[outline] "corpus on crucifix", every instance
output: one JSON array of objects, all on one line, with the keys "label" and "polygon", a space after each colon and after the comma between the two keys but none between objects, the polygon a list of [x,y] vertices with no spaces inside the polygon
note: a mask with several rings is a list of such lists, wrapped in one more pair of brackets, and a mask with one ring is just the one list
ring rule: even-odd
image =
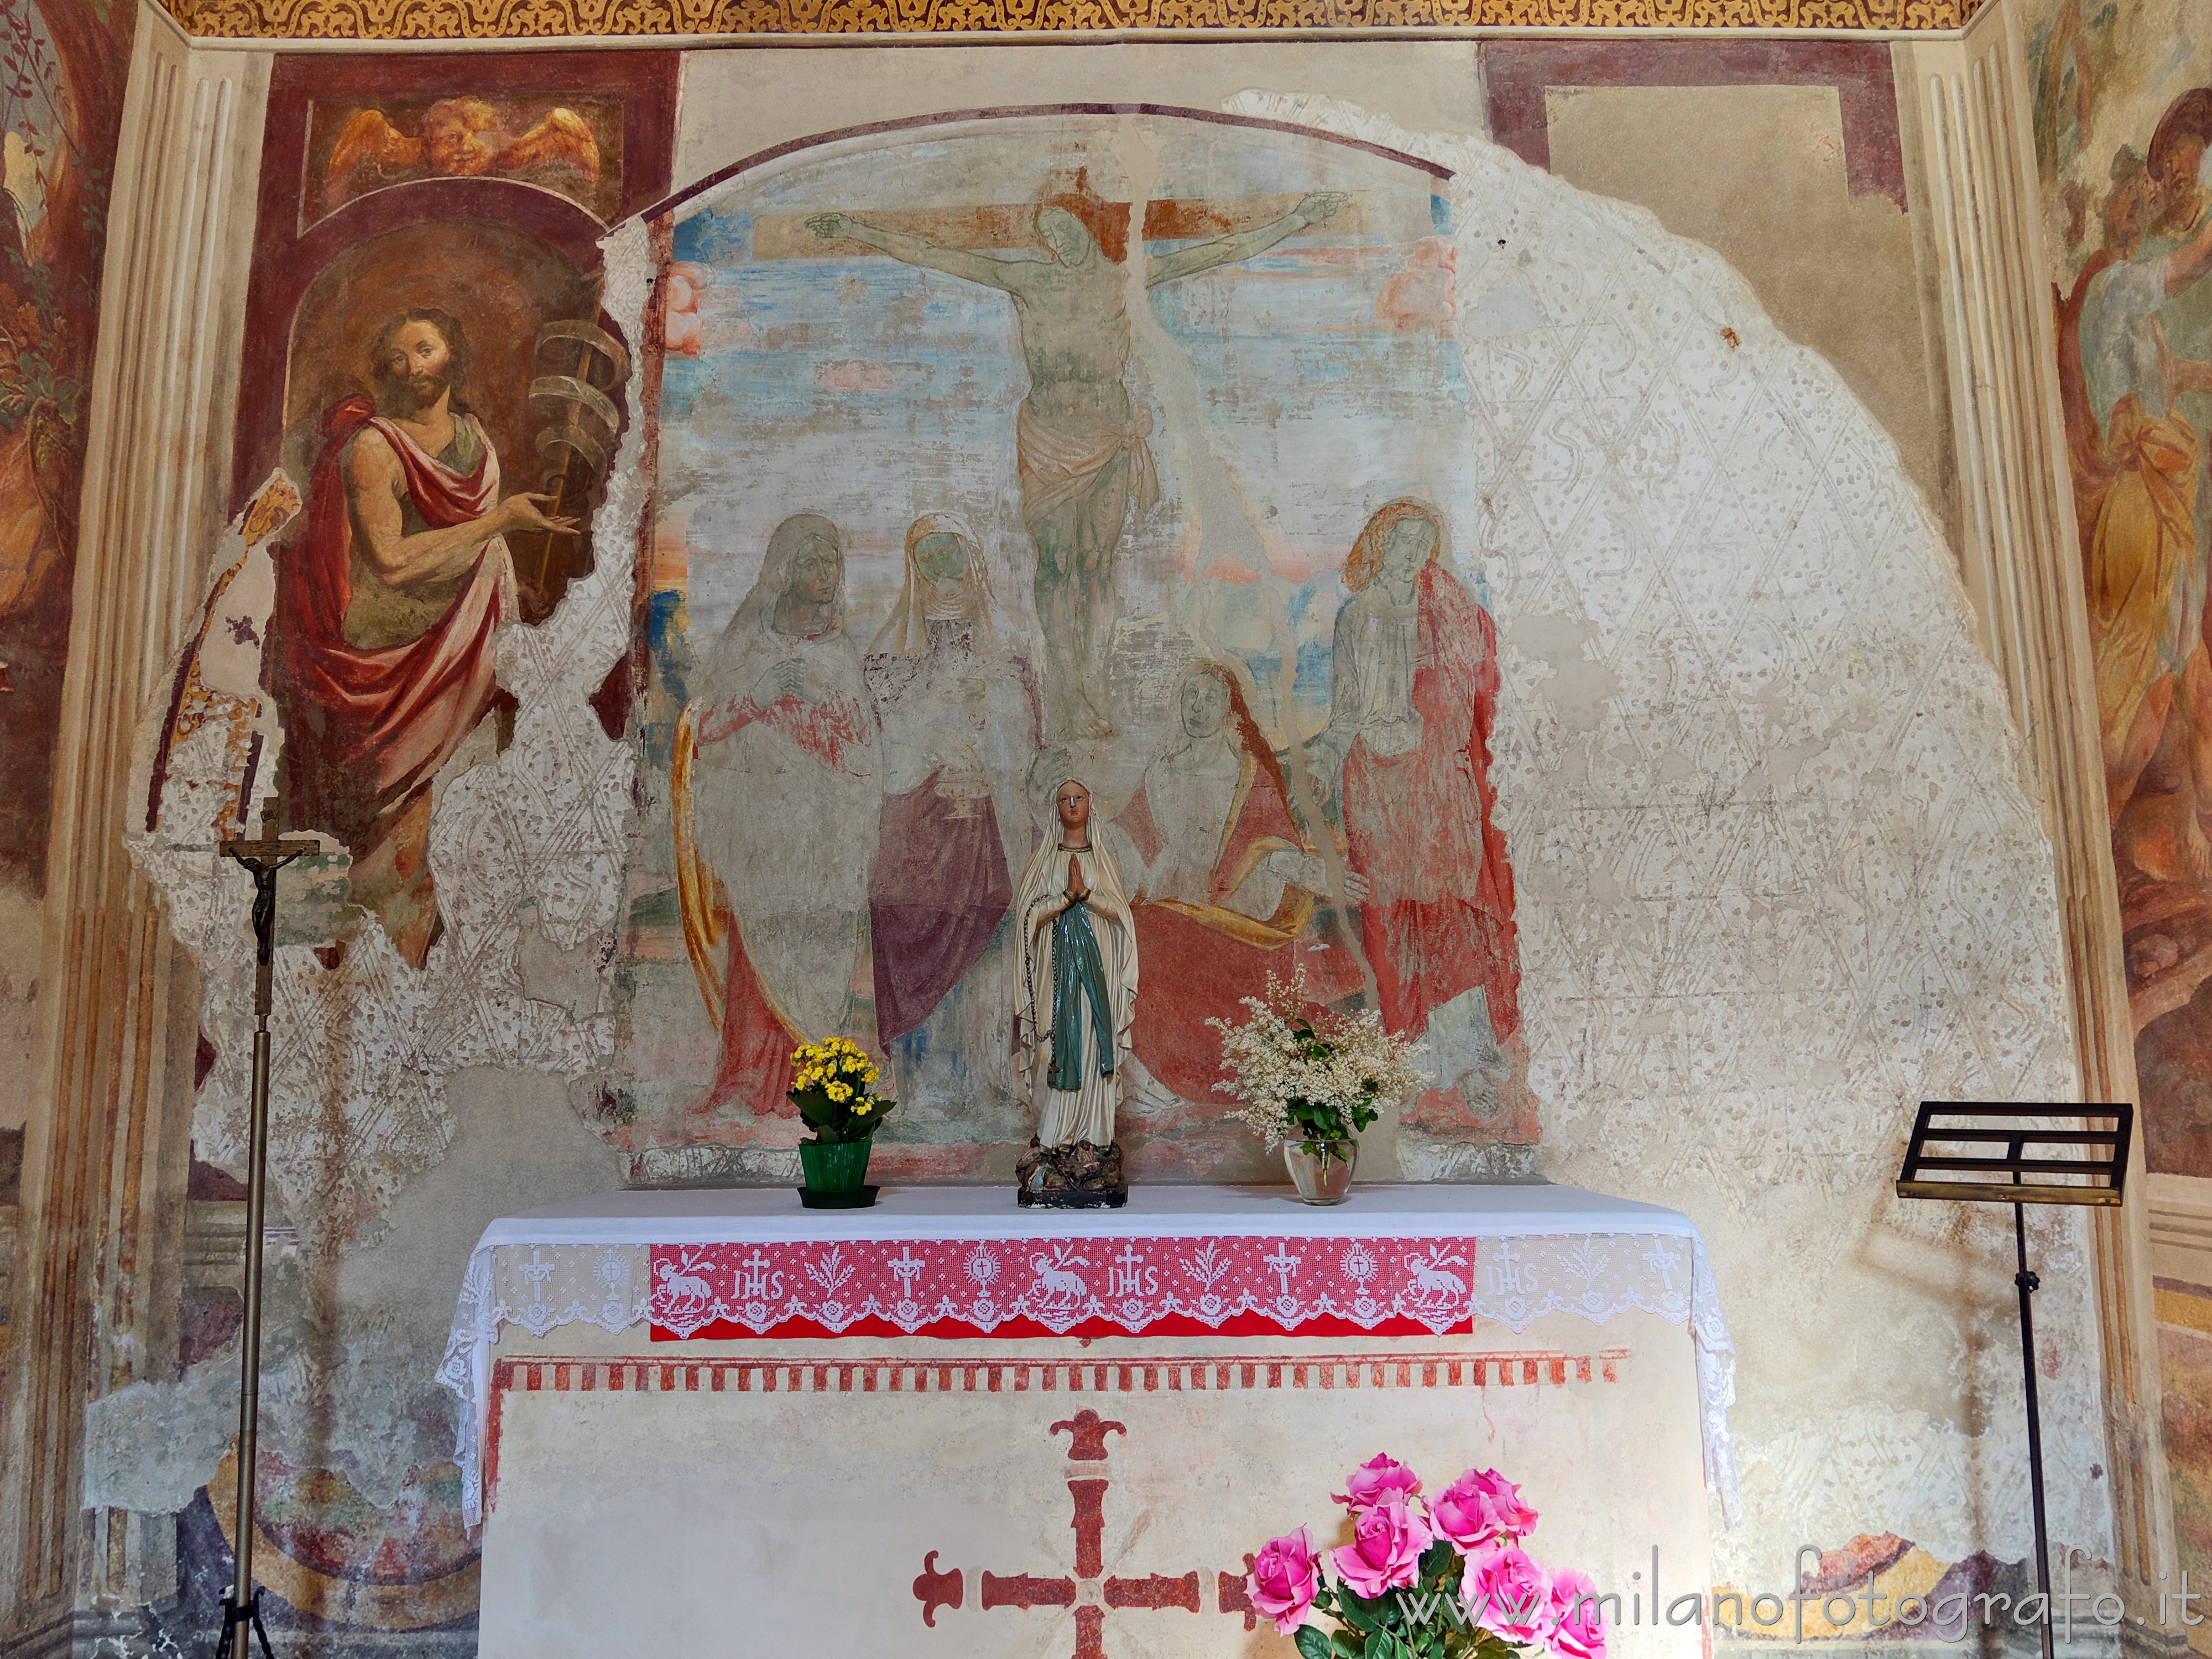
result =
[{"label": "corpus on crucifix", "polygon": [[[1034,595],[1046,652],[1044,689],[1048,736],[1066,740],[1112,737],[1115,731],[1101,708],[1113,616],[1115,558],[1132,509],[1140,514],[1159,499],[1149,444],[1150,415],[1133,406],[1123,379],[1132,342],[1126,295],[1130,207],[1099,198],[1079,171],[1073,184],[1055,184],[1041,196],[1032,213],[1034,233],[1050,257],[1006,260],[831,211],[806,220],[818,239],[860,242],[892,258],[1006,292],[1013,302],[1030,384],[1017,415],[1016,442],[1024,519],[1036,549]],[[1309,193],[1291,211],[1261,225],[1196,241],[1145,264],[1146,289],[1253,257],[1334,216],[1349,198],[1340,191]]]}]

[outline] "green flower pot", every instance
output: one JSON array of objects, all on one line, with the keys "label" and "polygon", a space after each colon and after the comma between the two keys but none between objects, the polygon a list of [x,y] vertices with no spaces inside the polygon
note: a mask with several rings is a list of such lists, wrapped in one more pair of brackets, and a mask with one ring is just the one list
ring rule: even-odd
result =
[{"label": "green flower pot", "polygon": [[871,1137],[844,1143],[803,1142],[799,1146],[806,1189],[819,1192],[855,1192],[864,1185],[872,1142]]}]

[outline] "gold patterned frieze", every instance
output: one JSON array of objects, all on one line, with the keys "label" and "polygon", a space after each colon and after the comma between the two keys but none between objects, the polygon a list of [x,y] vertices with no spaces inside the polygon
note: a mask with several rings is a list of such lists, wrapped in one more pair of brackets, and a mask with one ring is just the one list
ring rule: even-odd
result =
[{"label": "gold patterned frieze", "polygon": [[201,37],[387,41],[679,36],[1056,33],[1139,29],[1239,31],[1289,29],[1464,27],[1943,31],[1963,27],[1980,0],[163,0],[186,31]]}]

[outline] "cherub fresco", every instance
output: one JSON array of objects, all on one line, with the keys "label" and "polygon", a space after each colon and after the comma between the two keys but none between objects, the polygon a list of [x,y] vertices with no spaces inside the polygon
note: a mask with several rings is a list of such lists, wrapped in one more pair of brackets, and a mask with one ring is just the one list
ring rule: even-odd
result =
[{"label": "cherub fresco", "polygon": [[2212,88],[2195,88],[2170,104],[2142,152],[2124,144],[2114,152],[2099,217],[2104,236],[2059,302],[2060,377],[2082,553],[2105,775],[2138,1026],[2185,1001],[2201,981],[2201,937],[2212,925],[2212,660],[2207,647],[2208,556],[2200,507],[2207,434],[2184,407],[2191,394],[2212,392],[2212,363],[2175,352],[2167,337],[2168,319],[2212,270]]},{"label": "cherub fresco", "polygon": [[458,178],[540,176],[581,185],[581,200],[599,180],[602,161],[600,143],[590,120],[574,108],[554,106],[525,126],[514,110],[482,98],[464,96],[437,100],[421,113],[415,133],[404,132],[385,109],[372,106],[354,112],[339,131],[323,170],[320,203],[325,213],[383,184],[425,176]]},{"label": "cherub fresco", "polygon": [[[1017,413],[1016,441],[1024,521],[1036,548],[1035,600],[1045,645],[1044,693],[1049,738],[1096,739],[1115,734],[1103,703],[1115,611],[1115,558],[1131,513],[1143,514],[1160,499],[1150,445],[1151,415],[1132,400],[1124,378],[1132,344],[1123,265],[1129,256],[1129,204],[1101,199],[1080,172],[1072,183],[1055,184],[1038,199],[1033,222],[1048,259],[1004,259],[874,226],[840,211],[813,216],[808,225],[823,240],[859,242],[898,259],[1006,292],[1012,301],[1029,377],[1028,394]],[[1249,258],[1330,218],[1347,199],[1342,191],[1310,193],[1291,212],[1260,227],[1191,243],[1146,264],[1147,289]]]}]

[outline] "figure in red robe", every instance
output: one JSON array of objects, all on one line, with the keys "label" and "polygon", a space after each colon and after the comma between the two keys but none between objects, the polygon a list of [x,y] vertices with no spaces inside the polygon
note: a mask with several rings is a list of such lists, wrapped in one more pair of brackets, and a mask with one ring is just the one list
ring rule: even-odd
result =
[{"label": "figure in red robe", "polygon": [[[1220,1038],[1205,1024],[1209,1018],[1244,1019],[1243,999],[1265,995],[1270,975],[1286,981],[1303,968],[1310,999],[1326,1005],[1364,988],[1357,960],[1341,939],[1314,927],[1317,895],[1329,890],[1326,861],[1309,847],[1292,819],[1282,766],[1253,718],[1233,670],[1208,662],[1186,674],[1176,692],[1182,739],[1148,765],[1135,794],[1115,819],[1108,841],[1135,897],[1135,932],[1146,978],[1158,993],[1139,1000],[1132,1046],[1147,1070],[1183,1100],[1220,1112],[1212,1085],[1221,1079]],[[1346,896],[1356,900],[1366,889],[1355,874]]]},{"label": "figure in red robe", "polygon": [[1431,1067],[1447,1083],[1481,1063],[1518,1029],[1517,963],[1512,881],[1504,836],[1495,824],[1488,767],[1498,680],[1495,623],[1442,561],[1442,527],[1431,507],[1402,499],[1380,508],[1360,533],[1343,571],[1349,596],[1334,623],[1331,721],[1308,751],[1320,771],[1334,777],[1351,861],[1370,889],[1360,908],[1364,950],[1376,978],[1385,1025],[1393,1031],[1431,1040]]},{"label": "figure in red robe", "polygon": [[516,615],[514,571],[502,532],[519,528],[567,532],[574,521],[543,514],[546,496],[519,494],[501,501],[498,457],[463,398],[470,351],[461,323],[443,311],[416,307],[382,328],[371,359],[379,398],[349,397],[328,411],[308,498],[306,532],[280,561],[279,653],[286,736],[284,799],[291,827],[331,833],[350,849],[353,898],[380,920],[402,956],[419,969],[440,929],[427,854],[431,781],[487,712],[495,696],[492,644],[496,628]]}]

